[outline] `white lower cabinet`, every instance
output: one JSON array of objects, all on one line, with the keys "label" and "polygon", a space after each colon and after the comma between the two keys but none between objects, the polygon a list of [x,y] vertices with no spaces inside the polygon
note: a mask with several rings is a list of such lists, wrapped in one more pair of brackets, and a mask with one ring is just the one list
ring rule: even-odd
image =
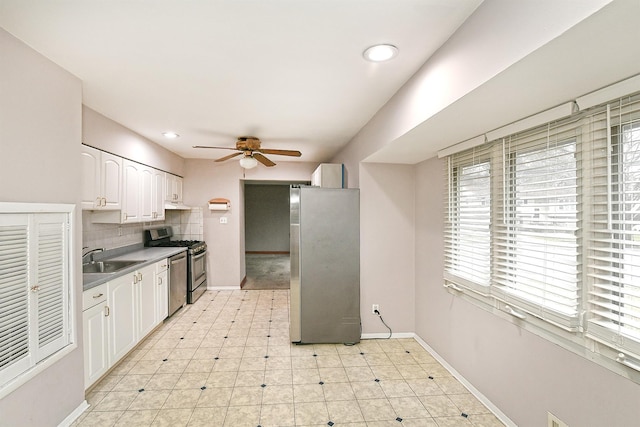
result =
[{"label": "white lower cabinet", "polygon": [[166,259],[122,276],[84,292],[83,297],[83,325],[85,377],[85,390],[92,385],[117,363],[168,316],[168,284],[166,267],[168,262]]},{"label": "white lower cabinet", "polygon": [[109,309],[107,305],[106,284],[104,284],[83,293],[83,321],[84,367],[84,378],[85,388],[97,381],[100,377],[106,373],[109,367],[108,356],[108,329],[107,318]]},{"label": "white lower cabinet", "polygon": [[157,292],[156,299],[156,321],[158,324],[168,317],[169,311],[169,291],[168,260],[164,260],[156,264],[156,288]]},{"label": "white lower cabinet", "polygon": [[136,288],[134,287],[131,274],[128,274],[107,283],[109,314],[109,365],[112,366],[132,349],[137,344],[136,323]]},{"label": "white lower cabinet", "polygon": [[137,303],[137,335],[138,341],[144,338],[150,332],[154,329],[157,324],[156,307],[157,291],[155,283],[155,264],[144,268],[137,272],[134,281],[134,285],[137,293],[136,297]]}]

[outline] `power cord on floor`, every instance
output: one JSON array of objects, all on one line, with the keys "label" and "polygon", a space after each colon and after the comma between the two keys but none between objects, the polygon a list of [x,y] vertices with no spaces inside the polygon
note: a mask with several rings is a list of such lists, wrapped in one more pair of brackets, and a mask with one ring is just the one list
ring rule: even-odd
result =
[{"label": "power cord on floor", "polygon": [[390,339],[392,335],[392,331],[390,327],[386,324],[381,315],[379,311],[380,310],[374,310],[374,314],[376,314],[380,319],[383,324],[389,331],[389,336],[385,339]]}]

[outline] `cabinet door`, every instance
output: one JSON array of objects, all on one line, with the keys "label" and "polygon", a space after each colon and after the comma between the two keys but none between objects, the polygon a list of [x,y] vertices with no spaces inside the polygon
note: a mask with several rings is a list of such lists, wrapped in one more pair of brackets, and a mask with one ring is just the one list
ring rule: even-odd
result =
[{"label": "cabinet door", "polygon": [[122,222],[142,222],[140,211],[140,178],[139,169],[140,165],[134,162],[123,160],[123,188],[122,211]]},{"label": "cabinet door", "polygon": [[174,202],[175,200],[175,193],[174,189],[175,185],[175,178],[177,177],[171,174],[167,173],[165,175],[165,200],[168,202]]},{"label": "cabinet door", "polygon": [[183,179],[180,177],[176,176],[174,180],[174,189],[176,196],[176,201],[178,202],[182,202],[183,200]]},{"label": "cabinet door", "polygon": [[153,188],[153,179],[154,181],[153,171],[151,168],[140,165],[139,168],[139,175],[140,187],[139,191],[140,199],[140,209],[139,209],[141,221],[151,221],[154,219],[153,200],[154,195]]},{"label": "cabinet door", "polygon": [[107,287],[108,293],[108,305],[110,310],[109,321],[109,365],[112,366],[137,344],[136,328],[136,289],[133,283],[133,274],[128,274],[108,283]]},{"label": "cabinet door", "polygon": [[83,144],[81,155],[82,179],[82,188],[81,193],[82,209],[94,209],[99,207],[101,201],[100,196],[100,151],[91,147],[85,146]]},{"label": "cabinet door", "polygon": [[153,174],[153,220],[165,220],[164,198],[165,200],[165,173],[161,171],[153,169]]},{"label": "cabinet door", "polygon": [[122,159],[119,157],[102,151],[101,159],[100,186],[101,190],[100,194],[103,199],[102,202],[102,209],[108,209],[117,210],[121,208],[122,186]]},{"label": "cabinet door", "polygon": [[84,356],[84,378],[85,390],[98,380],[108,369],[108,339],[107,330],[108,326],[107,319],[107,304],[104,302],[88,309],[83,312],[83,334]]},{"label": "cabinet door", "polygon": [[182,202],[183,198],[183,178],[167,173],[165,181],[166,188],[165,189],[165,200],[169,202]]},{"label": "cabinet door", "polygon": [[157,291],[154,278],[155,274],[155,264],[142,269],[136,273],[135,285],[137,290],[137,308],[138,340],[142,340],[156,325],[156,295]]},{"label": "cabinet door", "polygon": [[156,323],[158,324],[168,317],[169,301],[168,270],[166,269],[166,265],[167,261],[162,261],[165,265],[165,269],[159,268],[159,273],[156,273],[156,287],[157,291],[156,298],[156,316],[157,314]]}]

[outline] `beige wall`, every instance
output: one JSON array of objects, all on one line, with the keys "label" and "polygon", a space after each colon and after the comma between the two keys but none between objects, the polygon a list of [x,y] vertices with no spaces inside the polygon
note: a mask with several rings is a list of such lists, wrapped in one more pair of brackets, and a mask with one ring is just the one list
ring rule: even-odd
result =
[{"label": "beige wall", "polygon": [[384,334],[388,332],[378,317],[371,314],[372,304],[379,304],[382,317],[394,333],[411,333],[415,331],[415,323],[413,306],[414,296],[414,234],[415,224],[414,207],[415,179],[413,166],[399,165],[371,164],[362,164],[360,171],[361,225],[361,281],[360,285],[362,330],[364,334]]},{"label": "beige wall", "polygon": [[[75,253],[80,258],[81,236],[80,193],[81,95],[81,81],[0,29],[0,145],[0,201],[76,204]],[[81,304],[76,304],[76,317],[75,328],[78,346],[74,351],[7,396],[0,400],[0,426],[53,426],[58,424],[84,401]],[[71,274],[76,301],[81,301],[82,283],[79,268]]]},{"label": "beige wall", "polygon": [[184,170],[184,160],[177,155],[90,108],[83,106],[82,111],[83,116],[82,133],[82,143],[117,155],[179,176],[183,176]]},{"label": "beige wall", "polygon": [[[308,181],[317,165],[313,163],[277,161],[278,165],[272,168],[259,167],[249,170],[242,169],[236,161],[216,163],[212,160],[188,159],[185,162],[184,189],[183,198],[185,205],[203,207],[204,239],[207,243],[208,251],[207,263],[209,288],[224,287],[238,288],[245,275],[244,248],[244,193],[243,180],[280,181]],[[208,200],[219,197],[229,199],[232,207],[229,211],[209,211]],[[227,218],[227,224],[221,224],[219,219],[223,216]]]}]

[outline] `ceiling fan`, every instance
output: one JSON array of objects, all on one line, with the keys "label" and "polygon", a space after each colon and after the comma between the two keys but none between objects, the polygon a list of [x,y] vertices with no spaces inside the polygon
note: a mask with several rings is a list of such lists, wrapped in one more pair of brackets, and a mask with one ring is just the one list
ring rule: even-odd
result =
[{"label": "ceiling fan", "polygon": [[208,146],[193,146],[193,148],[206,148],[232,150],[237,150],[238,152],[215,160],[215,162],[222,162],[241,155],[245,156],[240,160],[240,164],[243,168],[248,169],[255,167],[259,162],[268,167],[275,166],[275,163],[262,154],[267,154],[300,157],[302,152],[295,150],[291,150],[271,149],[261,148],[261,142],[259,138],[252,136],[239,136],[236,142],[236,148]]}]

